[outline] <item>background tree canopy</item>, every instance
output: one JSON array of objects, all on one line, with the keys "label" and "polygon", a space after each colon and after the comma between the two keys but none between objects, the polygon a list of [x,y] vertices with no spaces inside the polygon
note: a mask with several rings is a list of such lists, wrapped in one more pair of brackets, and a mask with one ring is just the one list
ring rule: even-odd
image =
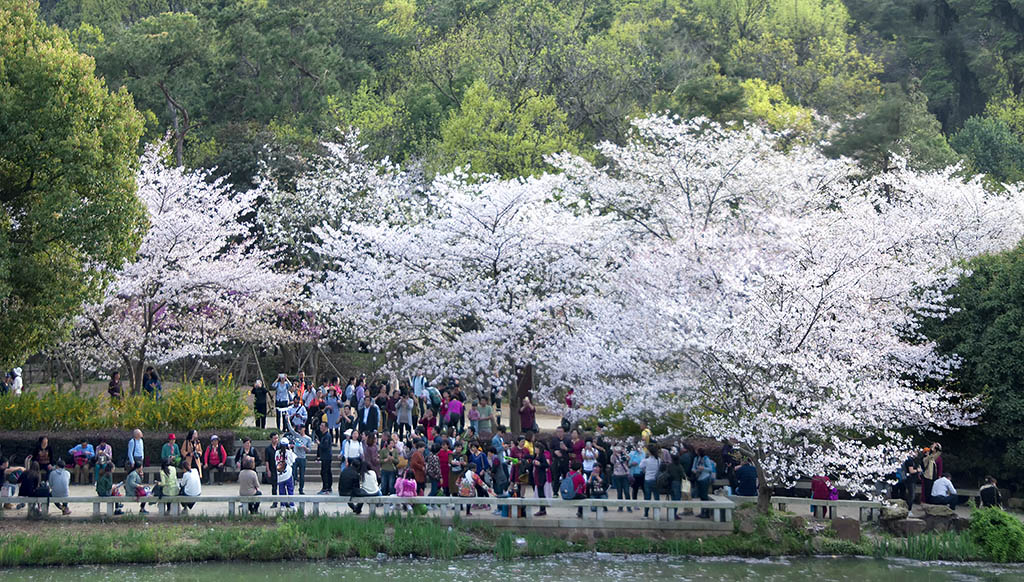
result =
[{"label": "background tree canopy", "polygon": [[135,196],[136,149],[143,125],[141,116],[133,109],[131,96],[124,89],[111,93],[94,74],[93,60],[75,51],[65,32],[39,22],[30,4],[17,0],[0,0],[0,221],[0,348],[0,365],[19,363],[31,354],[52,345],[66,329],[70,316],[79,311],[81,304],[102,290],[104,267],[116,266],[136,251],[145,226],[144,211]]},{"label": "background tree canopy", "polygon": [[[463,167],[507,177],[550,171],[545,155],[564,150],[591,157],[598,142],[626,143],[632,118],[661,111],[719,121],[764,123],[795,141],[826,142],[828,155],[855,158],[867,178],[900,162],[925,170],[960,162],[965,174],[983,173],[993,191],[1024,178],[1024,3],[1012,0],[615,0],[597,3],[578,0],[41,0],[39,18],[67,32],[34,22],[33,0],[1,0],[4,54],[0,64],[0,190],[4,205],[0,213],[0,323],[22,331],[0,337],[0,354],[20,356],[51,343],[55,333],[30,324],[72,310],[99,284],[80,271],[88,260],[115,262],[132,253],[139,239],[141,214],[132,192],[130,155],[145,143],[168,137],[175,162],[225,177],[239,190],[251,188],[264,172],[286,188],[324,153],[324,142],[337,141],[356,128],[369,161],[389,160],[428,177]],[[1024,461],[1024,446],[1012,442],[1019,388],[1008,371],[1021,344],[1012,331],[1017,254],[983,259],[974,275],[959,286],[965,310],[930,332],[966,358],[960,385],[969,391],[1000,391],[987,417],[995,428],[957,434],[1009,450],[1003,461]],[[81,194],[108,193],[86,211],[76,206]],[[59,78],[24,89],[25,80]]]}]

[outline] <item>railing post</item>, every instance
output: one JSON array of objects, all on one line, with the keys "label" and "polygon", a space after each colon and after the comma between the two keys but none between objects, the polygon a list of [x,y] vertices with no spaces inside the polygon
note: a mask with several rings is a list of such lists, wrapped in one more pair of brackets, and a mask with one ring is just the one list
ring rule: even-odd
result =
[{"label": "railing post", "polygon": [[318,502],[314,502],[313,505],[313,515],[315,516],[319,516],[319,509],[320,503]]}]

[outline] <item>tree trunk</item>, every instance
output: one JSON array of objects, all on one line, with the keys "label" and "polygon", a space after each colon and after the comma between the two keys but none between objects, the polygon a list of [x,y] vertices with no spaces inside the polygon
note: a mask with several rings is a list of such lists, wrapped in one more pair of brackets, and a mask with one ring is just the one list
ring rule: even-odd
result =
[{"label": "tree trunk", "polygon": [[511,434],[516,435],[521,434],[523,428],[521,424],[521,420],[519,411],[523,398],[531,396],[534,388],[534,368],[532,364],[529,364],[517,371],[517,376],[515,384],[509,395],[510,410],[509,417],[509,425]]},{"label": "tree trunk", "polygon": [[761,463],[755,459],[753,463],[757,471],[759,485],[758,492],[757,508],[760,513],[768,513],[771,509],[771,498],[773,494],[773,488],[768,486],[766,478]]}]

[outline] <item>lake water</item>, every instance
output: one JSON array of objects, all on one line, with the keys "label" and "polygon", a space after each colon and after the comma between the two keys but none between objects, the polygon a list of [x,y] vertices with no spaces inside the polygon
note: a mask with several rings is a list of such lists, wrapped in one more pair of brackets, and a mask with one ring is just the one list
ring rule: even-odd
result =
[{"label": "lake water", "polygon": [[283,580],[310,582],[499,582],[653,581],[676,580],[691,582],[728,581],[811,582],[921,582],[1024,581],[1024,566],[964,565],[874,559],[826,558],[783,560],[699,559],[657,557],[632,557],[587,554],[502,562],[488,556],[447,561],[433,560],[366,560],[314,562],[230,563],[209,563],[154,566],[101,566],[66,568],[35,568],[0,570],[0,578],[5,582],[276,582]]}]

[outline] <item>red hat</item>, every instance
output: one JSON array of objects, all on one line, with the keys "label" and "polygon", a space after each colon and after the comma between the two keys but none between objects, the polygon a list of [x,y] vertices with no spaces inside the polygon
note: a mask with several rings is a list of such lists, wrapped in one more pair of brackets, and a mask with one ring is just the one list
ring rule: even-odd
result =
[{"label": "red hat", "polygon": [[168,440],[175,440],[176,438],[174,433],[170,433],[168,437]]}]

